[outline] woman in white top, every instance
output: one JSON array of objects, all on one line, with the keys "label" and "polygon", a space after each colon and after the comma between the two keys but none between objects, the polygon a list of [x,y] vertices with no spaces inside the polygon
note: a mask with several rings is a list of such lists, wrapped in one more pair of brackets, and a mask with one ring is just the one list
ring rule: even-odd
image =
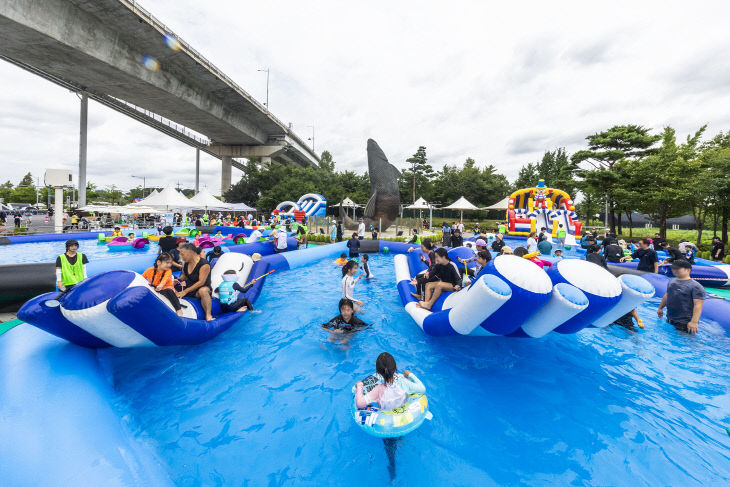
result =
[{"label": "woman in white top", "polygon": [[528,253],[532,253],[538,251],[537,245],[536,232],[532,231],[534,232],[530,232],[529,236],[526,242],[525,246],[527,249]]},{"label": "woman in white top", "polygon": [[350,259],[342,268],[342,298],[346,298],[349,299],[355,303],[355,312],[360,312],[361,310],[358,306],[363,306],[363,302],[354,298],[353,294],[355,285],[362,277],[362,275],[356,279],[354,275],[358,270],[358,265],[356,261]]}]

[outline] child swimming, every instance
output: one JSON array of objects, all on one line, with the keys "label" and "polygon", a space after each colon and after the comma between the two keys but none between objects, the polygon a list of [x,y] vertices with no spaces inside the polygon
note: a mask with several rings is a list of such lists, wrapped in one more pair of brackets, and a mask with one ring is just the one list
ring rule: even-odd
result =
[{"label": "child swimming", "polygon": [[342,253],[339,258],[334,261],[335,264],[341,266],[345,265],[348,261],[347,256],[345,253]]},{"label": "child swimming", "polygon": [[361,380],[356,383],[356,406],[363,409],[372,403],[377,403],[382,410],[391,410],[401,406],[406,402],[408,395],[413,394],[424,394],[426,389],[422,382],[414,374],[406,369],[402,375],[396,373],[396,364],[392,355],[383,351],[376,360],[376,372],[383,378],[383,383],[377,385],[369,393],[363,393],[364,384]]},{"label": "child swimming", "polygon": [[365,323],[354,315],[354,304],[351,299],[343,298],[339,301],[339,308],[340,314],[320,326],[331,334],[329,340],[333,342],[335,334],[351,334],[371,326]]},{"label": "child swimming", "polygon": [[364,274],[365,279],[370,279],[374,277],[369,268],[369,258],[368,254],[364,254],[361,258],[361,263]]},{"label": "child swimming", "polygon": [[358,306],[363,306],[363,302],[354,298],[353,293],[355,285],[363,276],[362,275],[355,279],[354,276],[358,269],[358,263],[354,261],[349,261],[342,267],[342,297],[350,300],[357,304],[354,308],[356,312],[360,312],[361,310]]},{"label": "child swimming", "polygon": [[169,253],[164,252],[158,255],[153,266],[144,271],[142,275],[156,291],[166,297],[173,306],[178,316],[183,316],[181,305],[179,299],[175,293],[174,284],[171,268],[174,261]]}]

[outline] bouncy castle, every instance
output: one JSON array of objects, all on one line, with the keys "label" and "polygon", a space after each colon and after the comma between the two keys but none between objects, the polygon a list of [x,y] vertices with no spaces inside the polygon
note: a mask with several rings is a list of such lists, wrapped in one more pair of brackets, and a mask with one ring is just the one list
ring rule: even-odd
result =
[{"label": "bouncy castle", "polygon": [[298,202],[286,201],[279,203],[276,208],[272,213],[279,216],[286,217],[293,217],[297,221],[301,222],[306,217],[315,216],[317,217],[326,215],[327,201],[322,195],[310,193],[304,195],[299,198]]},{"label": "bouncy castle", "polygon": [[573,201],[565,191],[546,187],[544,180],[540,179],[536,187],[520,189],[511,194],[508,201],[507,220],[507,235],[528,236],[530,232],[539,231],[542,227],[546,228],[553,238],[557,237],[560,223],[566,231],[566,243],[574,245],[576,236],[580,236],[581,230],[581,224],[578,220]]}]

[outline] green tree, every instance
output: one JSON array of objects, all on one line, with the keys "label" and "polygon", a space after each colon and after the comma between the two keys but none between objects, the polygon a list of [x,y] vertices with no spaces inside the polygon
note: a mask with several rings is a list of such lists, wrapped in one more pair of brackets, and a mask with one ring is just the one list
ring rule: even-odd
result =
[{"label": "green tree", "polygon": [[27,187],[34,186],[33,177],[32,175],[29,171],[21,180],[18,185],[18,187]]},{"label": "green tree", "polygon": [[615,195],[616,185],[621,181],[613,172],[615,164],[622,160],[633,161],[654,153],[657,150],[653,147],[663,136],[650,134],[650,129],[637,125],[630,124],[611,127],[610,129],[586,137],[589,149],[576,152],[572,157],[572,161],[576,166],[584,162],[588,163],[592,168],[578,171],[578,175],[586,180],[587,184],[581,189],[602,191],[608,201],[609,211],[609,226],[612,231],[616,231],[616,222],[615,211],[616,199]]},{"label": "green tree", "polygon": [[630,178],[641,185],[638,189],[642,196],[636,200],[639,210],[649,214],[658,224],[661,236],[666,238],[667,219],[682,215],[690,209],[690,200],[693,187],[691,183],[698,165],[693,162],[698,154],[700,139],[706,127],[701,128],[683,144],[677,144],[675,129],[666,126],[662,134],[662,143],[655,154],[643,158],[627,166],[627,170],[630,174]]},{"label": "green tree", "polygon": [[576,183],[573,176],[574,172],[577,168],[577,164],[569,157],[564,148],[559,148],[552,151],[546,151],[540,161],[535,163],[529,163],[521,168],[514,185],[514,189],[526,188],[535,186],[539,179],[544,179],[548,187],[561,189],[573,196],[576,189]]},{"label": "green tree", "polygon": [[416,152],[406,161],[410,165],[410,169],[402,171],[402,179],[409,182],[411,186],[411,202],[415,202],[417,198],[417,191],[422,191],[426,190],[429,183],[435,175],[433,168],[428,162],[425,146],[420,146]]},{"label": "green tree", "polygon": [[330,152],[328,151],[323,151],[321,155],[320,160],[319,168],[325,172],[334,173],[335,171],[335,162]]}]

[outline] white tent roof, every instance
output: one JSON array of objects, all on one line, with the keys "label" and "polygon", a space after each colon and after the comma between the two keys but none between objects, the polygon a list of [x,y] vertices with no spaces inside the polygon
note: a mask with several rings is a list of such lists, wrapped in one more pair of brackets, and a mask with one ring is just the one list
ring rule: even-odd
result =
[{"label": "white tent roof", "polygon": [[145,206],[136,206],[128,205],[124,206],[110,205],[87,205],[78,209],[82,211],[104,213],[127,214],[139,214],[160,213],[160,210]]},{"label": "white tent roof", "polygon": [[251,207],[244,203],[233,203],[232,206],[232,210],[237,211],[253,211],[253,212],[257,211],[256,209]]},{"label": "white tent roof", "polygon": [[345,197],[341,202],[341,205],[344,207],[356,208],[362,206],[353,202],[349,197]]},{"label": "white tent roof", "polygon": [[482,208],[480,209],[485,210],[507,210],[508,208],[509,195],[502,200],[492,205]]},{"label": "white tent roof", "polygon": [[234,207],[229,203],[225,203],[220,200],[211,194],[207,188],[203,188],[188,201],[196,208],[232,209]]},{"label": "white tent roof", "polygon": [[405,209],[429,209],[430,205],[428,204],[424,198],[420,197],[411,205],[405,207]]},{"label": "white tent roof", "polygon": [[150,207],[160,209],[174,209],[193,208],[198,206],[175,189],[172,184],[168,184],[163,190],[144,199],[139,202],[128,205],[129,207],[142,206]]},{"label": "white tent roof", "polygon": [[478,210],[479,208],[469,202],[466,198],[462,196],[456,201],[450,205],[442,208],[442,209],[465,210]]}]

